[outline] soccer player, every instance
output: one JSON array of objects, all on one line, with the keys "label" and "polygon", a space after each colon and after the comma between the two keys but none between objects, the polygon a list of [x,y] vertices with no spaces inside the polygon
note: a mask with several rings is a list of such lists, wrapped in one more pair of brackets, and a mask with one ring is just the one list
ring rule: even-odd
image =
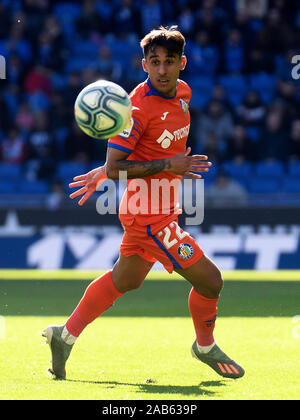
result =
[{"label": "soccer player", "polygon": [[[73,198],[80,196],[79,205],[83,205],[104,179],[119,179],[120,171],[127,171],[128,185],[120,204],[119,215],[124,231],[119,258],[112,269],[93,281],[87,288],[81,300],[64,325],[59,326],[51,325],[46,328],[43,334],[49,343],[52,355],[52,367],[49,371],[60,379],[65,379],[66,375],[65,365],[74,343],[86,326],[98,317],[126,292],[140,287],[155,262],[160,261],[169,273],[175,271],[192,284],[188,303],[195,330],[196,339],[191,348],[192,355],[212,368],[221,376],[234,379],[244,376],[244,369],[225,354],[216,344],[213,333],[217,314],[217,304],[223,284],[221,273],[212,261],[207,257],[191,235],[178,225],[179,209],[177,199],[178,180],[185,176],[193,178],[202,178],[199,173],[208,171],[211,164],[205,155],[190,155],[192,148],[186,148],[190,122],[188,106],[191,96],[191,90],[185,82],[179,79],[180,70],[184,70],[187,60],[184,54],[185,39],[176,26],[169,28],[162,27],[152,31],[142,39],[141,44],[144,55],[142,62],[143,69],[148,75],[148,79],[136,87],[130,94],[133,109],[131,126],[120,135],[109,139],[105,165],[75,178],[70,187],[79,188],[69,196]],[[155,183],[163,180],[168,181],[167,185],[173,185],[166,211],[164,202],[159,199],[154,204],[152,190]],[[141,197],[146,200],[146,211],[131,212],[130,203],[142,179],[147,188]]]}]

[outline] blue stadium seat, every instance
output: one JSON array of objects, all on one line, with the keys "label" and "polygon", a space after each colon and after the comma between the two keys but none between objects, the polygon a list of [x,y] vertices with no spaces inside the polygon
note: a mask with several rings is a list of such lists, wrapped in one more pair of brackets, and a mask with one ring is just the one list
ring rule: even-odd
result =
[{"label": "blue stadium seat", "polygon": [[260,127],[252,126],[248,126],[247,125],[246,130],[247,135],[251,141],[255,142],[259,141],[260,137],[261,137],[262,129]]},{"label": "blue stadium seat", "polygon": [[285,171],[284,170],[284,166],[282,162],[276,161],[271,161],[269,162],[259,162],[255,165],[255,169],[254,172],[256,176],[263,177],[274,177],[278,178],[284,176]]},{"label": "blue stadium seat", "polygon": [[291,176],[293,177],[288,176],[283,180],[283,184],[282,191],[286,193],[295,193],[300,194],[300,175],[297,177]]},{"label": "blue stadium seat", "polygon": [[73,57],[82,58],[87,58],[94,61],[98,54],[99,48],[99,47],[95,42],[88,40],[77,40],[72,47],[72,55]]},{"label": "blue stadium seat", "polygon": [[248,187],[248,191],[251,193],[262,193],[260,194],[276,193],[280,192],[281,188],[281,180],[277,179],[270,179],[258,177],[254,177],[249,180]]},{"label": "blue stadium seat", "polygon": [[75,23],[77,19],[80,15],[82,7],[80,4],[71,2],[61,2],[63,3],[58,3],[53,6],[53,12],[54,16],[58,19],[62,27],[62,30],[65,36],[69,38],[70,41],[74,41],[74,35],[76,27]]},{"label": "blue stadium seat", "polygon": [[21,166],[19,165],[10,164],[6,163],[1,163],[0,166],[0,178],[1,180],[8,179],[12,180],[12,179],[16,180],[20,177],[21,173]]},{"label": "blue stadium seat", "polygon": [[268,103],[273,99],[275,94],[276,88],[276,81],[274,76],[263,72],[258,74],[253,74],[249,76],[249,80],[251,88],[259,93],[261,98],[263,102]]},{"label": "blue stadium seat", "polygon": [[58,164],[57,172],[56,174],[58,178],[67,183],[72,181],[75,176],[85,173],[89,170],[87,166],[83,163],[77,162],[73,162],[63,161]]},{"label": "blue stadium seat", "polygon": [[105,163],[105,161],[92,161],[90,165],[89,166],[88,170],[91,170],[104,165]]},{"label": "blue stadium seat", "polygon": [[199,110],[204,109],[212,97],[212,93],[214,84],[213,78],[205,76],[193,76],[188,79],[188,82],[193,92],[191,100],[191,106]]},{"label": "blue stadium seat", "polygon": [[223,163],[223,169],[234,179],[240,183],[246,186],[251,176],[252,172],[252,164],[249,162],[245,162],[242,164],[238,164],[233,161],[228,161]]},{"label": "blue stadium seat", "polygon": [[49,192],[50,190],[48,182],[42,180],[38,180],[36,181],[20,181],[19,184],[18,188],[18,192],[26,194],[45,194]]},{"label": "blue stadium seat", "polygon": [[8,179],[6,180],[0,179],[0,194],[12,194],[17,192],[17,181]]},{"label": "blue stadium seat", "polygon": [[228,75],[223,75],[219,77],[219,82],[224,88],[229,101],[235,107],[241,104],[248,90],[247,80],[246,80],[245,76],[241,75],[230,74]]},{"label": "blue stadium seat", "polygon": [[88,68],[91,69],[94,65],[95,67],[95,61],[90,58],[82,57],[74,57],[67,61],[66,62],[64,69],[66,73],[77,72],[79,72]]},{"label": "blue stadium seat", "polygon": [[300,162],[289,162],[288,165],[288,175],[292,176],[296,176],[300,177]]}]

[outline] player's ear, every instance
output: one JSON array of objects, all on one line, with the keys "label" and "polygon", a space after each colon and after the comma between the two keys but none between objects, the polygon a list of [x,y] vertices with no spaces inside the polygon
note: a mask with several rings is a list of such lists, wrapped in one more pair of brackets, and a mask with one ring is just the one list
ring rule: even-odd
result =
[{"label": "player's ear", "polygon": [[181,58],[181,66],[180,70],[184,70],[186,66],[187,60],[186,56],[184,54]]},{"label": "player's ear", "polygon": [[146,62],[145,58],[143,58],[142,61],[142,66],[144,71],[148,73],[147,63]]}]

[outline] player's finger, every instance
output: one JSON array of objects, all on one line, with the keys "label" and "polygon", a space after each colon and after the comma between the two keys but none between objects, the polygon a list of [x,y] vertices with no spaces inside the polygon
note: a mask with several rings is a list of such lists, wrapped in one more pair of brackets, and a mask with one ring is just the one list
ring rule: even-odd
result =
[{"label": "player's finger", "polygon": [[193,155],[190,157],[194,160],[201,160],[199,161],[207,160],[208,158],[208,156],[206,155]]},{"label": "player's finger", "polygon": [[81,175],[80,175],[73,177],[74,182],[75,181],[79,181],[85,179],[87,176],[87,174],[83,174]]},{"label": "player's finger", "polygon": [[87,191],[83,197],[79,200],[78,204],[81,206],[83,205],[92,194],[94,191],[94,189],[91,189]]},{"label": "player's finger", "polygon": [[69,196],[71,199],[75,198],[80,195],[84,194],[87,190],[88,186],[87,188],[86,186],[76,191],[69,195]]},{"label": "player's finger", "polygon": [[81,180],[83,181],[79,181],[73,182],[69,184],[69,188],[74,188],[84,186],[86,182],[86,180]]},{"label": "player's finger", "polygon": [[192,165],[196,165],[195,164],[203,167],[207,167],[210,166],[208,167],[212,166],[212,162],[197,160],[191,160],[190,164],[191,163]]},{"label": "player's finger", "polygon": [[203,177],[199,174],[196,174],[192,172],[189,171],[185,173],[184,176],[188,176],[189,177],[199,179]]},{"label": "player's finger", "polygon": [[184,156],[188,156],[189,155],[191,151],[191,147],[188,147],[184,154]]},{"label": "player's finger", "polygon": [[209,168],[206,168],[200,167],[196,165],[192,165],[189,169],[193,171],[200,172],[208,172],[209,170]]}]

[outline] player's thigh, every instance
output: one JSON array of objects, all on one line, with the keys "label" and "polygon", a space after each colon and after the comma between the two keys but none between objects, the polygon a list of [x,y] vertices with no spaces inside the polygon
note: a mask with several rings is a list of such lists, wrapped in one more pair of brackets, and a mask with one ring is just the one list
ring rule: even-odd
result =
[{"label": "player's thigh", "polygon": [[136,254],[131,256],[125,256],[120,254],[119,258],[115,264],[112,271],[112,278],[115,285],[118,290],[122,293],[131,290],[135,289],[141,286],[145,278],[151,269],[154,263],[148,261]]},{"label": "player's thigh", "polygon": [[182,269],[175,268],[175,271],[191,283],[197,292],[204,296],[208,298],[217,298],[219,295],[223,286],[223,282],[221,273],[217,266],[204,254],[197,262],[188,268]]}]

